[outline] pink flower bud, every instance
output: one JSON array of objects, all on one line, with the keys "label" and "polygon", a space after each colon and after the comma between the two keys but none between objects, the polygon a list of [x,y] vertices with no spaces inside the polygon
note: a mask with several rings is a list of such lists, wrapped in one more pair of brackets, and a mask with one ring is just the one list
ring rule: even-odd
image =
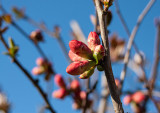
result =
[{"label": "pink flower bud", "polygon": [[87,45],[80,41],[74,40],[73,40],[69,42],[69,46],[71,50],[71,51],[79,56],[84,57],[82,58],[92,59],[92,52],[88,47]]},{"label": "pink flower bud", "polygon": [[85,60],[87,61],[79,61],[71,63],[66,69],[66,71],[68,74],[75,75],[79,75],[83,73],[89,69],[91,69],[89,68],[95,65],[95,62],[93,61],[89,61]]},{"label": "pink flower bud", "polygon": [[88,37],[88,47],[93,51],[97,45],[100,45],[100,41],[99,37],[96,32],[90,32],[89,36]]},{"label": "pink flower bud", "polygon": [[38,66],[42,66],[45,62],[46,61],[42,58],[37,58],[36,63]]},{"label": "pink flower bud", "polygon": [[58,90],[57,90],[52,93],[52,95],[54,98],[63,99],[67,94],[67,93],[66,89],[62,88]]},{"label": "pink flower bud", "polygon": [[105,55],[105,50],[103,46],[101,45],[97,45],[94,50],[94,56],[97,57],[98,60],[102,59]]},{"label": "pink flower bud", "polygon": [[138,91],[132,95],[132,100],[137,103],[141,103],[145,98],[144,92],[143,94],[141,91]]},{"label": "pink flower bud", "polygon": [[40,42],[38,41],[43,41],[43,37],[40,30],[36,30],[36,31],[31,32],[30,37],[35,43]]},{"label": "pink flower bud", "polygon": [[44,68],[42,67],[34,67],[32,70],[32,74],[34,75],[38,75],[43,73],[44,72]]},{"label": "pink flower bud", "polygon": [[82,99],[86,99],[86,92],[85,91],[81,91],[80,94],[80,98]]},{"label": "pink flower bud", "polygon": [[73,80],[70,85],[70,88],[73,90],[79,90],[80,88],[80,84],[78,80]]},{"label": "pink flower bud", "polygon": [[69,54],[70,59],[73,61],[81,61],[86,59],[82,57],[81,57],[74,53],[70,50],[68,56]]},{"label": "pink flower bud", "polygon": [[61,75],[60,74],[56,74],[54,77],[54,81],[57,85],[58,86],[64,88],[65,88],[65,83]]},{"label": "pink flower bud", "polygon": [[123,103],[126,105],[130,104],[131,100],[132,100],[132,96],[130,95],[126,95],[123,100]]}]

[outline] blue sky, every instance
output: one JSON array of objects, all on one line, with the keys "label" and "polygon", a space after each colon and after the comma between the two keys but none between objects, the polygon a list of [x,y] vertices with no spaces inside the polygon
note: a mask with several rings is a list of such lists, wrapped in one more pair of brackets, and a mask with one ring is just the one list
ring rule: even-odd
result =
[{"label": "blue sky", "polygon": [[[26,9],[25,13],[37,22],[44,21],[48,28],[52,30],[54,25],[59,25],[62,30],[61,36],[66,45],[69,51],[68,43],[71,39],[70,30],[71,32],[70,24],[71,20],[75,20],[79,23],[82,30],[86,37],[87,37],[90,31],[93,31],[94,28],[90,20],[90,14],[95,14],[95,9],[92,0],[60,0],[62,1],[54,0],[1,0],[3,6],[10,12],[12,7],[15,6]],[[34,113],[38,112],[38,108],[43,104],[43,101],[36,89],[32,85],[30,82],[17,67],[16,65],[11,62],[10,58],[2,54],[0,56],[0,62],[1,66],[0,71],[0,85],[5,93],[6,93],[12,105],[11,113]],[[160,6],[159,8],[160,1],[157,0],[151,9],[142,23],[138,32],[136,36],[135,41],[142,52],[143,51],[145,53],[149,62],[146,68],[147,75],[150,75],[151,65],[152,67],[154,45],[156,34],[156,29],[154,23],[154,18],[160,16]],[[36,50],[33,45],[24,38],[24,36],[11,26],[9,26],[9,30],[6,32],[4,36],[6,39],[11,36],[15,41],[16,44],[19,45],[20,49],[18,58],[27,70],[31,71],[34,66],[36,66],[35,61],[37,57],[40,57],[40,55]],[[53,62],[53,66],[56,72],[62,74],[66,79],[68,76],[73,77],[65,72],[68,63],[61,49],[56,40],[43,33],[45,39],[45,43],[41,43],[40,45],[49,59]],[[138,16],[146,5],[149,0],[120,0],[119,2],[122,13],[127,23],[131,32],[135,24]],[[109,29],[111,33],[116,32],[119,36],[123,38],[127,41],[127,35],[115,11],[114,3],[111,8],[113,15],[113,19]],[[57,100],[51,98],[50,101],[58,113],[72,113],[76,112],[72,110],[72,102],[69,97],[62,101]],[[18,20],[17,23],[20,26],[29,34],[31,31],[37,29],[23,20]],[[116,77],[118,77],[122,68],[122,65],[113,65],[113,70]],[[41,83],[45,91],[46,88],[46,83],[44,82],[42,77],[40,77]],[[0,42],[0,53],[6,51]],[[136,77],[133,73],[129,72],[132,77],[134,82],[136,81]],[[129,75],[128,80],[132,79]],[[133,82],[131,80],[131,87]],[[54,88],[58,87],[53,86]]]}]

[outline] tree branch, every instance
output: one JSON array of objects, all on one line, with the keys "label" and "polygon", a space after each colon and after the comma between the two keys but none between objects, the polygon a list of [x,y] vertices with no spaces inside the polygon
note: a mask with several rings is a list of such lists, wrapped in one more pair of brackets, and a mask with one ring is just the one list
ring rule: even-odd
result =
[{"label": "tree branch", "polygon": [[156,0],[150,0],[146,7],[145,8],[139,16],[136,24],[135,27],[134,27],[129,39],[127,46],[127,51],[124,58],[124,66],[120,76],[121,81],[120,92],[121,92],[123,85],[124,80],[126,75],[127,67],[129,60],[130,56],[131,48],[133,44],[134,39],[136,35],[140,25],[146,15],[152,6],[155,1]]},{"label": "tree branch", "polygon": [[104,46],[106,54],[104,58],[103,67],[104,65],[106,80],[107,78],[108,85],[110,92],[113,105],[114,109],[115,112],[118,113],[124,113],[121,101],[120,100],[117,88],[115,82],[112,70],[110,58],[109,44],[108,39],[107,27],[105,23],[106,23],[105,20],[105,16],[106,16],[102,8],[99,0],[95,0],[96,7],[98,15],[100,27],[101,32],[101,36]]},{"label": "tree branch", "polygon": [[[46,103],[46,108],[50,110],[52,112],[50,113],[55,113],[55,112],[50,103],[47,97],[47,96],[40,86],[39,87],[38,80],[34,80],[27,70],[22,66],[16,58],[13,59],[12,57],[13,62],[17,65],[26,76],[36,88],[42,97],[43,99]],[[7,44],[2,36],[2,34],[0,34],[0,39],[4,45],[7,50],[9,50],[9,48]]]}]

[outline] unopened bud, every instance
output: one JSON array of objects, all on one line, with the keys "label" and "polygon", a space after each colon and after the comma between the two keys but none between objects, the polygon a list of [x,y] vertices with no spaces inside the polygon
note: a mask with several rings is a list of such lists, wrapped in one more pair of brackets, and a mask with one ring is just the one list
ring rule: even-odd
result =
[{"label": "unopened bud", "polygon": [[45,61],[43,58],[37,58],[36,63],[39,67],[40,66],[44,65]]},{"label": "unopened bud", "polygon": [[145,98],[144,92],[143,94],[141,91],[138,91],[132,95],[132,100],[137,103],[141,103]]},{"label": "unopened bud", "polygon": [[57,90],[52,93],[52,95],[54,98],[63,99],[67,94],[67,93],[66,89],[62,88],[58,90]]},{"label": "unopened bud", "polygon": [[68,56],[69,54],[70,59],[73,61],[81,61],[86,59],[82,57],[81,57],[74,53],[70,50]]},{"label": "unopened bud", "polygon": [[73,90],[79,90],[80,88],[80,84],[78,80],[73,80],[70,85],[70,88]]},{"label": "unopened bud", "polygon": [[80,94],[80,98],[82,99],[86,99],[86,95],[87,95],[85,91],[81,91]]},{"label": "unopened bud", "polygon": [[73,75],[79,75],[90,69],[90,67],[94,66],[96,63],[93,61],[89,61],[85,60],[87,61],[80,61],[74,62],[69,65],[66,70],[67,73]]},{"label": "unopened bud", "polygon": [[43,73],[44,72],[44,68],[42,67],[34,67],[32,71],[32,74],[35,75],[39,75]]},{"label": "unopened bud", "polygon": [[36,44],[41,41],[43,41],[43,37],[40,30],[36,30],[36,31],[31,32],[30,37]]},{"label": "unopened bud", "polygon": [[123,103],[126,105],[130,104],[131,100],[132,100],[132,96],[130,95],[126,95],[123,99]]},{"label": "unopened bud", "polygon": [[93,51],[94,50],[96,46],[100,44],[100,40],[98,34],[95,32],[90,32],[90,33],[88,37],[88,47]]},{"label": "unopened bud", "polygon": [[105,56],[105,50],[103,46],[102,45],[98,45],[95,47],[94,54],[93,55],[96,60],[96,63],[99,63],[97,62]]},{"label": "unopened bud", "polygon": [[69,42],[69,46],[71,50],[71,51],[79,56],[84,57],[82,58],[92,59],[92,52],[88,47],[87,45],[80,41],[74,40],[73,40]]},{"label": "unopened bud", "polygon": [[54,82],[60,87],[65,88],[65,83],[61,75],[60,74],[56,74],[54,77]]}]

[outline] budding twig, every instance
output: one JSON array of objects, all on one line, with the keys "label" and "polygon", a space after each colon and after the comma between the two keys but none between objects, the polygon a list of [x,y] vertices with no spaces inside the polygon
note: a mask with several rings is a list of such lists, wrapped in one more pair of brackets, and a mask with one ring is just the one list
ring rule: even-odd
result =
[{"label": "budding twig", "polygon": [[[11,23],[11,25],[17,29],[26,39],[33,43],[33,44],[38,51],[41,55],[41,56],[47,60],[48,60],[47,57],[43,51],[38,44],[35,44],[33,40],[31,40],[30,36],[19,26],[16,22],[12,20]],[[0,8],[3,13],[3,14],[7,14],[7,12],[1,4]]]},{"label": "budding twig", "polygon": [[134,39],[141,23],[148,12],[152,6],[155,1],[156,0],[150,0],[149,2],[142,12],[139,16],[136,24],[135,27],[134,27],[129,39],[127,46],[127,51],[124,58],[124,66],[120,76],[121,82],[121,87],[120,90],[121,88],[120,92],[121,92],[123,85],[124,80],[126,75],[127,67],[129,60],[130,56],[131,48],[133,44]]},{"label": "budding twig", "polygon": [[104,65],[106,80],[107,78],[108,85],[110,92],[111,96],[114,109],[115,112],[118,113],[124,113],[121,101],[120,100],[117,88],[115,82],[112,70],[110,58],[109,43],[108,38],[107,27],[105,23],[106,23],[105,20],[105,16],[106,16],[102,8],[99,0],[95,0],[96,7],[98,15],[99,22],[100,26],[100,30],[102,39],[104,46],[106,54],[104,58],[103,67]]},{"label": "budding twig", "polygon": [[[52,112],[50,113],[55,113],[55,111],[52,107],[50,103],[46,94],[39,85],[38,82],[38,80],[34,80],[27,70],[21,65],[19,61],[15,58],[13,59],[12,57],[13,62],[22,70],[20,71],[24,71],[23,72],[26,76],[36,88],[42,97],[43,99],[46,103],[46,108],[50,110]],[[1,33],[0,34],[0,39],[4,45],[7,50],[9,50],[9,48],[3,37]]]},{"label": "budding twig", "polygon": [[29,17],[25,15],[23,19],[29,22],[30,23],[43,31],[48,35],[53,38],[56,38],[62,50],[65,55],[66,59],[70,62],[71,62],[70,58],[68,56],[68,51],[66,47],[64,42],[63,41],[61,36],[60,35],[59,33],[58,37],[55,37],[54,32],[50,31],[48,28],[40,26],[42,25],[36,22],[32,19]]}]

